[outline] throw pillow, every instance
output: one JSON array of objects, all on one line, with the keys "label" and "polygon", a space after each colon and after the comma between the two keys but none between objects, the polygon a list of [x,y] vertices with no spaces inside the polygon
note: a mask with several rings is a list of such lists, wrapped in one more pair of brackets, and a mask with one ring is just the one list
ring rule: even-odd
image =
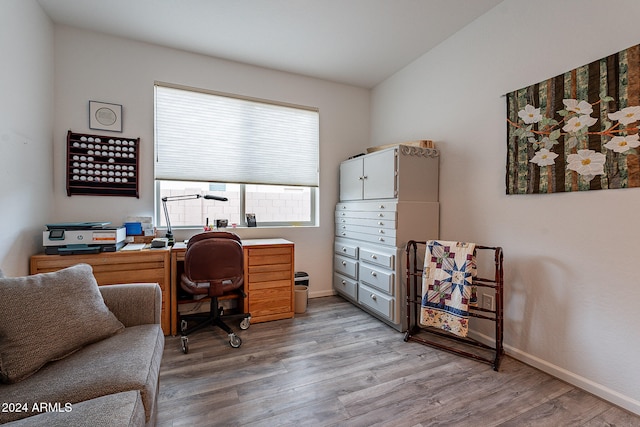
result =
[{"label": "throw pillow", "polygon": [[111,336],[125,327],[109,310],[105,304],[92,271],[92,267],[86,264],[80,264],[55,272],[15,278],[0,278],[0,381],[7,383],[14,383],[32,375],[48,362],[60,359],[74,352],[84,346]]}]

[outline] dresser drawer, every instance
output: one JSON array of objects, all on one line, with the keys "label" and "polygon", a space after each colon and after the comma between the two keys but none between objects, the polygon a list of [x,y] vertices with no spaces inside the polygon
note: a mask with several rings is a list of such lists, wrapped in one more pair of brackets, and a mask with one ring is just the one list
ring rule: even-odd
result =
[{"label": "dresser drawer", "polygon": [[393,320],[394,313],[393,312],[393,305],[394,299],[375,290],[362,285],[360,285],[358,291],[358,302],[363,305],[379,313],[388,319]]},{"label": "dresser drawer", "polygon": [[336,236],[345,238],[361,240],[364,241],[389,246],[395,246],[396,242],[396,238],[384,235],[378,235],[366,233],[356,232],[345,230],[336,230]]},{"label": "dresser drawer", "polygon": [[336,234],[346,231],[350,231],[354,232],[371,234],[373,235],[387,237],[396,237],[396,230],[392,229],[376,227],[372,227],[363,225],[343,224],[336,224]]},{"label": "dresser drawer", "polygon": [[394,267],[394,263],[395,259],[394,255],[381,253],[380,252],[362,248],[360,251],[360,260],[364,262],[380,266],[391,269],[395,268]]},{"label": "dresser drawer", "polygon": [[336,225],[357,225],[370,227],[374,228],[395,229],[396,227],[396,222],[394,219],[376,218],[367,218],[345,217],[340,217],[336,218]]},{"label": "dresser drawer", "polygon": [[393,201],[363,201],[361,202],[341,202],[336,205],[336,211],[376,211],[380,212],[397,211],[397,202]]},{"label": "dresser drawer", "polygon": [[358,259],[358,246],[350,244],[335,242],[334,245],[334,253],[351,258]]},{"label": "dresser drawer", "polygon": [[340,293],[346,296],[355,301],[357,301],[357,297],[358,285],[356,281],[336,273],[334,273],[334,277],[333,284],[335,290]]},{"label": "dresser drawer", "polygon": [[374,220],[397,221],[397,215],[396,211],[335,211],[335,219],[336,223],[340,223],[342,219],[355,219]]},{"label": "dresser drawer", "polygon": [[358,262],[355,260],[336,255],[334,258],[334,270],[339,273],[346,276],[357,280],[358,268]]},{"label": "dresser drawer", "polygon": [[392,272],[370,267],[363,263],[359,263],[359,279],[361,283],[364,283],[388,294],[393,295],[394,275]]}]

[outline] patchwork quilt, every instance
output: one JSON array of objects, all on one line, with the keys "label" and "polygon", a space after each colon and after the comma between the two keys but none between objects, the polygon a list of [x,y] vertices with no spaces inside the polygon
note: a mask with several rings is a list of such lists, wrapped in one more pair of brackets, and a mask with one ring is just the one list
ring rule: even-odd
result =
[{"label": "patchwork quilt", "polygon": [[468,332],[468,322],[469,306],[477,304],[473,279],[477,273],[474,243],[456,242],[431,240],[427,242],[427,249],[424,262],[422,296],[420,323],[422,326],[442,329],[462,337],[466,337]]}]

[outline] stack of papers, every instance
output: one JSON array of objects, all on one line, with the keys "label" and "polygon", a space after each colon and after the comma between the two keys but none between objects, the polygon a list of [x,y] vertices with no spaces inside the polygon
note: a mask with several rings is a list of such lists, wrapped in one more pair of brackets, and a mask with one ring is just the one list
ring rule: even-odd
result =
[{"label": "stack of papers", "polygon": [[144,249],[146,245],[145,243],[129,243],[120,250],[122,251],[136,251]]}]

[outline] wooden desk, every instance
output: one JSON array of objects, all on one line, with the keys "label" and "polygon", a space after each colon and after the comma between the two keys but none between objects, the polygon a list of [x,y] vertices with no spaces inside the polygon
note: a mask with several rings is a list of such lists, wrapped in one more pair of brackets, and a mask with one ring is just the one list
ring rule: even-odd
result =
[{"label": "wooden desk", "polygon": [[[246,299],[244,310],[252,314],[251,323],[257,323],[294,317],[294,243],[283,239],[248,239],[242,241],[244,256],[244,274]],[[183,271],[184,254],[187,246],[183,243],[176,243],[171,250],[171,334],[175,336],[178,332],[178,289],[180,277]]]},{"label": "wooden desk", "polygon": [[170,334],[170,307],[168,303],[170,299],[170,249],[154,249],[153,250],[106,252],[98,254],[66,255],[50,255],[40,254],[32,256],[30,260],[30,273],[35,274],[56,271],[80,263],[85,263],[92,266],[94,275],[99,285],[131,283],[158,283],[162,290],[162,304],[161,325],[165,335]]}]

